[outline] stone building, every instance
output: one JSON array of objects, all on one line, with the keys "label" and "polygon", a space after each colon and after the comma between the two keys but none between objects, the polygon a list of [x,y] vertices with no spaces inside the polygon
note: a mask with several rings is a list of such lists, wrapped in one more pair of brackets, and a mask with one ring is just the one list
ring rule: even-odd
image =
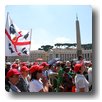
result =
[{"label": "stone building", "polygon": [[[12,62],[16,59],[18,58],[19,59],[22,61],[26,61],[35,62],[37,58],[42,58],[44,62],[45,61],[48,61],[52,59],[53,58],[59,58],[63,61],[72,60],[73,59],[77,59],[77,49],[73,48],[64,49],[60,48],[56,48],[54,49],[47,52],[46,52],[42,50],[34,50],[30,52],[30,56],[15,56],[9,57],[11,56],[7,57],[7,61]],[[87,60],[92,60],[92,50],[91,49],[89,50],[85,50],[83,49],[82,51],[84,59]]]}]

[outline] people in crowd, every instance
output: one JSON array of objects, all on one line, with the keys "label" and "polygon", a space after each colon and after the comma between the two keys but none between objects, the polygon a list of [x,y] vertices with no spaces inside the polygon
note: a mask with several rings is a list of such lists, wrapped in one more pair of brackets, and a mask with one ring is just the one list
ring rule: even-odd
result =
[{"label": "people in crowd", "polygon": [[47,72],[48,72],[48,76],[53,73],[54,73],[53,70],[53,66],[51,65],[49,65]]},{"label": "people in crowd", "polygon": [[48,70],[49,64],[47,62],[43,62],[39,65],[42,66],[43,66],[43,71],[42,72],[43,74],[46,78],[47,81],[48,75]]},{"label": "people in crowd", "polygon": [[66,61],[66,66],[70,68],[71,66],[71,62],[70,61]]},{"label": "people in crowd", "polygon": [[17,69],[18,71],[18,64],[14,63],[13,65],[12,63],[12,69]]},{"label": "people in crowd", "polygon": [[77,63],[84,64],[84,59],[82,55],[80,55],[79,54]]},{"label": "people in crowd", "polygon": [[44,90],[45,88],[47,92],[49,89],[49,85],[50,85],[48,76],[48,72],[49,64],[47,62],[43,62],[39,65],[42,66],[43,66],[42,74],[42,78],[44,82]]},{"label": "people in crowd", "polygon": [[[10,62],[6,62],[5,67],[5,77],[6,77],[8,71],[9,71],[11,67],[11,63]],[[10,84],[8,82],[8,78],[5,78],[5,89],[7,91],[9,91],[10,88]]]},{"label": "people in crowd", "polygon": [[8,71],[9,71],[11,67],[11,63],[10,62],[6,62],[5,67],[5,77]]},{"label": "people in crowd", "polygon": [[28,66],[22,66],[20,70],[21,75],[20,76],[19,83],[18,81],[17,86],[21,91],[22,92],[29,92],[29,83],[30,79],[29,72],[29,68],[26,67]]},{"label": "people in crowd", "polygon": [[76,93],[77,92],[89,92],[89,83],[83,74],[84,70],[85,72],[85,67],[82,67],[84,66],[80,63],[81,64],[76,64],[74,68],[74,72],[76,73],[75,78]]},{"label": "people in crowd", "polygon": [[45,79],[42,75],[43,66],[35,65],[30,68],[31,77],[29,85],[29,91],[32,92],[45,92],[49,90],[46,90],[44,85],[46,84],[43,84],[47,81]]},{"label": "people in crowd", "polygon": [[39,65],[38,62],[23,62],[18,59],[11,63],[12,62],[6,62],[5,65],[5,87],[6,91],[11,92],[11,91],[16,92],[88,92],[92,90],[92,62],[88,61],[85,61],[82,56],[81,54],[78,58],[78,60],[66,61],[60,61],[60,60],[51,65],[50,65],[46,62],[41,62]]},{"label": "people in crowd", "polygon": [[56,81],[58,73],[54,72],[54,68],[53,65],[49,65],[47,72],[48,70],[48,78],[49,88],[49,92],[54,92],[56,87],[57,87],[57,79]]},{"label": "people in crowd", "polygon": [[58,75],[57,84],[57,86],[56,91],[59,92],[63,92],[64,89],[63,84],[63,78],[64,70],[64,66],[63,62],[59,61],[58,63],[57,61],[56,67]]},{"label": "people in crowd", "polygon": [[64,93],[65,92],[72,92],[73,83],[72,78],[72,76],[70,74],[70,67],[66,67],[64,71],[63,80]]},{"label": "people in crowd", "polygon": [[93,90],[92,89],[92,63],[90,62],[88,70],[88,75],[89,87],[89,91]]},{"label": "people in crowd", "polygon": [[7,73],[6,78],[8,81],[9,85],[8,88],[9,86],[8,92],[21,92],[19,88],[16,86],[19,81],[19,77],[20,73],[17,69],[10,69]]}]

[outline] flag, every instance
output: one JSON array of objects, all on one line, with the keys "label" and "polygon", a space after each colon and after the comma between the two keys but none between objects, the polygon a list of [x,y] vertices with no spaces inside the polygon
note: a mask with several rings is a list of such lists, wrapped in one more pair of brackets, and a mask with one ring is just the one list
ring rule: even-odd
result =
[{"label": "flag", "polygon": [[25,30],[20,30],[15,24],[10,17],[8,13],[7,15],[7,18],[5,28],[5,56],[16,56],[29,55],[30,51],[31,39],[31,31]]}]

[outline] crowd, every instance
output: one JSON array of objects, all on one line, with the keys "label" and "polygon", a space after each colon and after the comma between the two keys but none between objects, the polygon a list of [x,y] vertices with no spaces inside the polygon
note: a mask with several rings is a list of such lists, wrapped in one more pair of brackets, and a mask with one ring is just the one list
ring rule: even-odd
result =
[{"label": "crowd", "polygon": [[5,70],[5,87],[6,91],[11,92],[88,92],[92,90],[92,62],[90,61],[84,61],[83,57],[81,56],[79,56],[77,61],[64,61],[66,62],[61,61],[57,61],[53,64],[51,64],[51,65],[46,62],[42,62],[40,63],[36,62],[32,63],[22,62],[18,59],[16,59],[13,63],[7,62],[6,61]]}]

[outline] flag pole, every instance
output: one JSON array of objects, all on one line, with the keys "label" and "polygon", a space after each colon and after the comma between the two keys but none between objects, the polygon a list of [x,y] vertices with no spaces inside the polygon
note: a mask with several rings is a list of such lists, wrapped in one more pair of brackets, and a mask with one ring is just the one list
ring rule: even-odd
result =
[{"label": "flag pole", "polygon": [[[6,20],[5,27],[5,33],[6,31],[6,25],[7,25],[9,12],[7,12]],[[7,61],[7,56],[5,56],[5,64]],[[6,38],[6,35],[5,36]],[[5,48],[5,50],[6,50],[6,49]]]},{"label": "flag pole", "polygon": [[9,12],[7,12],[6,22],[5,27],[6,27],[8,20],[8,18]]}]

